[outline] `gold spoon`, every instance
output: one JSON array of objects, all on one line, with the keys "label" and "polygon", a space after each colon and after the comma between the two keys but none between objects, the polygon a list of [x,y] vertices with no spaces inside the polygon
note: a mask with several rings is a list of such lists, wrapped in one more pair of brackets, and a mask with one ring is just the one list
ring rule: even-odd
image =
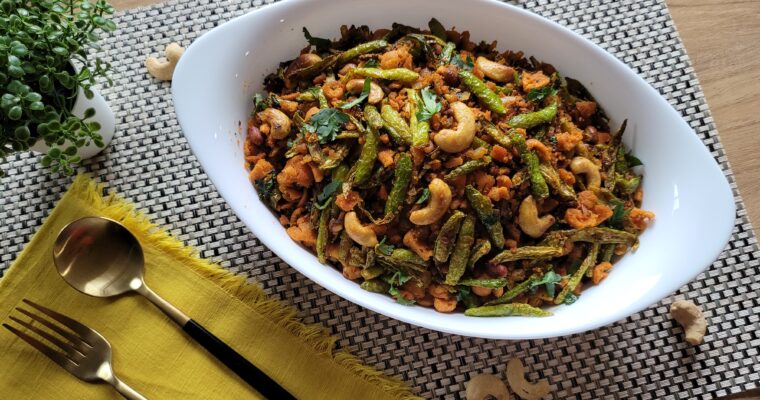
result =
[{"label": "gold spoon", "polygon": [[266,398],[275,399],[293,399],[293,396],[242,356],[195,321],[158,295],[145,284],[143,273],[144,259],[141,245],[135,236],[123,225],[113,220],[102,217],[84,217],[69,224],[58,234],[53,250],[54,261],[59,273],[67,283],[82,293],[97,297],[109,297],[121,295],[130,292],[136,292],[144,296],[180,326],[196,341]]}]

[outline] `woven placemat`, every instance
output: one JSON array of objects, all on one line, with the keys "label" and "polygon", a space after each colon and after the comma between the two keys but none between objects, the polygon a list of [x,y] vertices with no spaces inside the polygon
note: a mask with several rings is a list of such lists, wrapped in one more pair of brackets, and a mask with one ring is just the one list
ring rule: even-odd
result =
[{"label": "woven placemat", "polygon": [[[582,398],[707,399],[755,388],[760,384],[760,328],[760,290],[757,243],[702,92],[663,0],[634,1],[590,0],[519,0],[514,3],[570,27],[620,58],[656,88],[686,119],[724,170],[737,200],[737,218],[730,244],[712,266],[674,296],[628,318],[598,330],[556,339],[524,341],[495,341],[450,335],[411,326],[361,308],[323,289],[282,262],[253,236],[221,199],[192,154],[176,121],[168,83],[157,84],[146,76],[142,64],[147,54],[154,54],[174,40],[186,46],[204,32],[225,21],[264,4],[260,1],[233,1],[191,0],[122,12],[115,17],[119,30],[104,40],[102,55],[114,65],[114,88],[103,90],[119,121],[116,138],[104,153],[86,162],[83,169],[140,206],[158,224],[168,227],[175,236],[200,250],[201,254],[260,283],[271,296],[299,308],[306,321],[324,324],[340,339],[338,344],[384,372],[404,379],[426,398],[463,398],[464,384],[473,373],[503,373],[508,358],[521,357],[531,371],[529,378],[547,377],[554,386],[554,398]],[[71,178],[52,175],[38,166],[39,157],[26,153],[13,156],[2,167],[9,175],[0,181],[0,275],[10,264],[70,184]],[[668,317],[668,305],[677,298],[689,298],[702,305],[709,322],[705,342],[697,348],[684,344],[681,329]]]}]

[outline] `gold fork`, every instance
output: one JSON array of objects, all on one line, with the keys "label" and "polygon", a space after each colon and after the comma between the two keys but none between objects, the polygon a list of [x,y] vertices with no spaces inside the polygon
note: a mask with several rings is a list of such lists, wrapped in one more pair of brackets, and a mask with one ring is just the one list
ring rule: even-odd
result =
[{"label": "gold fork", "polygon": [[15,308],[18,312],[28,317],[54,332],[59,336],[54,335],[30,323],[10,315],[9,319],[36,334],[57,348],[52,347],[13,326],[3,323],[4,327],[52,360],[74,376],[86,382],[95,382],[102,381],[112,385],[124,398],[132,400],[146,400],[146,398],[117,378],[112,367],[112,352],[110,343],[98,332],[70,318],[24,298],[23,302],[56,321],[56,323],[23,308]]}]

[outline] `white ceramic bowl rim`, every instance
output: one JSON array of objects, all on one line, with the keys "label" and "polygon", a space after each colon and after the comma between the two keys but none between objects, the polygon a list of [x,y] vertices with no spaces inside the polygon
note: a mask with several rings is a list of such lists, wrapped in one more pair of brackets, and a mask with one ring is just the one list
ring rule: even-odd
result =
[{"label": "white ceramic bowl rim", "polygon": [[[504,339],[544,338],[586,331],[620,320],[653,304],[690,281],[720,254],[732,231],[735,214],[734,198],[722,171],[692,129],[656,91],[620,61],[587,40],[560,25],[514,6],[489,0],[471,0],[465,3],[452,0],[336,0],[328,2],[286,0],[254,11],[219,26],[196,40],[186,51],[174,74],[173,93],[178,120],[197,158],[221,195],[258,239],[289,264],[320,285],[357,304],[405,322],[445,332],[470,336]],[[644,206],[657,214],[656,222],[641,236],[640,250],[623,258],[603,284],[585,290],[575,305],[554,307],[555,316],[544,318],[515,317],[492,319],[469,318],[459,314],[441,314],[427,308],[400,306],[386,296],[366,292],[333,269],[319,264],[314,256],[292,242],[269,210],[258,199],[242,166],[242,131],[251,108],[250,96],[261,87],[261,79],[275,68],[279,61],[291,59],[305,43],[299,28],[306,25],[314,36],[335,37],[341,24],[369,24],[371,28],[388,27],[393,21],[423,27],[433,15],[448,26],[471,30],[473,41],[499,39],[499,49],[524,50],[585,84],[611,117],[611,126],[618,126],[624,117],[630,120],[625,142],[644,162]]]}]

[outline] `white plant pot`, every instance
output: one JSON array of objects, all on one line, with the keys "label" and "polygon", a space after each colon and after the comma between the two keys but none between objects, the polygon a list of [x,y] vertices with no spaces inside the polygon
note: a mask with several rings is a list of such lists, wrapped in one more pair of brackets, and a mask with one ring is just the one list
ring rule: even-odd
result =
[{"label": "white plant pot", "polygon": [[[100,152],[108,146],[112,140],[115,132],[115,117],[113,112],[105,100],[97,90],[93,89],[94,96],[88,100],[81,88],[80,88],[76,99],[72,108],[72,114],[80,118],[84,117],[85,110],[92,107],[95,111],[95,115],[87,121],[97,121],[101,127],[98,133],[102,136],[104,147],[99,147],[92,143],[87,146],[78,149],[77,153],[83,160],[91,158]],[[51,148],[45,144],[44,140],[40,139],[37,143],[30,148],[33,151],[44,154]],[[70,143],[66,143],[62,148],[66,148]]]}]

